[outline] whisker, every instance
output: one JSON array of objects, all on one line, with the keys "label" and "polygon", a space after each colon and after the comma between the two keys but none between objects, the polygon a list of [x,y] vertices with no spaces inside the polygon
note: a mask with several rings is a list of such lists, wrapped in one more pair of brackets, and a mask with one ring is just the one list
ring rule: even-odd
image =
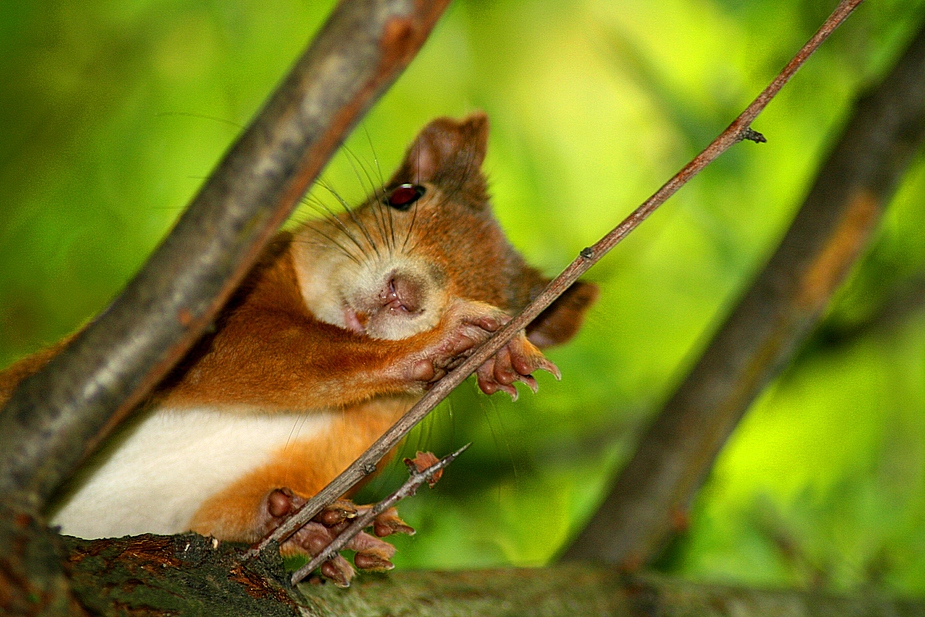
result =
[{"label": "whisker", "polygon": [[[364,164],[364,160],[360,157],[352,150],[345,146],[345,153],[349,158],[351,165],[356,176],[365,193],[366,199],[368,201],[380,193],[383,188],[380,171],[380,178],[378,184],[374,179],[370,173],[368,167]],[[362,180],[365,176],[366,183]],[[361,177],[359,170],[363,172]],[[378,161],[376,163],[378,169]]]},{"label": "whisker", "polygon": [[367,200],[375,200],[379,209],[384,209],[386,214],[385,219],[388,236],[386,240],[389,244],[389,247],[392,251],[397,246],[395,234],[395,221],[393,209],[389,207],[385,207],[381,200],[382,196],[385,191],[385,182],[375,149],[368,131],[364,125],[364,132],[366,136],[367,142],[372,153],[376,171],[377,182],[370,173],[369,167],[352,152],[350,154],[356,159],[368,181],[371,193],[367,196]]},{"label": "whisker", "polygon": [[358,265],[362,265],[361,259],[356,256],[343,245],[334,238],[317,228],[312,226],[308,226],[307,229],[325,239],[327,242],[319,242],[312,243],[319,246],[334,246],[341,250],[345,256]]},{"label": "whisker", "polygon": [[376,169],[379,182],[378,185],[380,190],[384,189],[385,183],[377,154],[369,132],[365,124],[364,124],[363,128],[366,139],[373,157],[373,161]]},{"label": "whisker", "polygon": [[382,194],[377,194],[371,203],[371,207],[376,208],[378,219],[383,221],[382,228],[382,235],[389,250],[390,255],[394,253],[397,246],[395,235],[395,223],[393,209],[385,203]]},{"label": "whisker", "polygon": [[175,111],[163,111],[155,114],[156,117],[176,116],[203,119],[226,124],[239,130],[246,129],[245,125],[222,117],[191,112]]},{"label": "whisker", "polygon": [[[386,185],[385,180],[376,150],[372,139],[365,123],[363,129],[366,140],[372,155],[378,181],[378,189],[374,191],[372,198],[377,199],[378,207],[383,208],[380,195],[385,192]],[[389,233],[391,240],[391,247],[397,247],[395,232],[395,225],[394,214],[391,208],[387,208]],[[369,183],[373,185],[372,178]]]},{"label": "whisker", "polygon": [[402,251],[406,254],[413,253],[417,245],[416,243],[409,247],[408,243],[411,237],[417,217],[418,211],[418,204],[416,201],[412,206],[412,216],[407,228],[404,239],[402,243]]},{"label": "whisker", "polygon": [[[363,235],[378,257],[381,258],[377,243],[373,239],[365,225],[358,218],[354,209],[350,207],[349,203],[331,186],[325,182],[320,182],[319,185],[326,189],[344,208],[346,213],[353,222],[356,227]],[[367,253],[364,247],[363,252]]]},{"label": "whisker", "polygon": [[[344,150],[350,165],[360,185],[366,193],[367,188],[359,171],[358,164],[362,169],[362,164],[360,160],[349,148],[345,147]],[[380,237],[388,244],[388,240],[385,228],[385,222],[379,207],[373,211],[373,217]],[[374,198],[376,194],[374,185],[367,175],[373,194],[367,193],[367,202]]]},{"label": "whisker", "polygon": [[324,201],[315,196],[305,197],[303,202],[317,212],[323,215],[325,220],[340,230],[359,250],[361,255],[365,253],[365,249],[361,242],[355,236],[348,226],[336,215]]}]

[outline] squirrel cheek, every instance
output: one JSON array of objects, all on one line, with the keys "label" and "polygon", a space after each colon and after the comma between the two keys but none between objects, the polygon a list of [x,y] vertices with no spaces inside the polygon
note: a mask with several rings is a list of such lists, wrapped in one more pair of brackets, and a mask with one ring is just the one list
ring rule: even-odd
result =
[{"label": "squirrel cheek", "polygon": [[368,321],[368,317],[364,314],[355,312],[351,307],[348,306],[343,309],[343,317],[344,327],[349,330],[359,333],[364,333],[366,329],[366,322]]}]

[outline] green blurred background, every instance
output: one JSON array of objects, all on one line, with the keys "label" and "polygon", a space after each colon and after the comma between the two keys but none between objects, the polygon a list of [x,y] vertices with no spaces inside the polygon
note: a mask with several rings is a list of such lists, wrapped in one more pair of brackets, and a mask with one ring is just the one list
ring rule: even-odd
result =
[{"label": "green blurred background", "polygon": [[[754,125],[770,143],[739,145],[692,182],[589,274],[604,291],[578,341],[550,354],[565,374],[561,384],[542,375],[540,393],[512,404],[501,396],[485,398],[468,383],[419,430],[409,445],[442,453],[473,440],[474,444],[438,486],[403,505],[403,513],[420,533],[397,541],[399,567],[458,567],[543,564],[556,555],[594,509],[615,469],[630,455],[634,437],[698,354],[717,322],[774,248],[855,98],[889,67],[925,14],[924,0],[869,0],[806,66]],[[247,122],[329,11],[333,3],[292,0],[84,0],[76,2],[4,2],[0,14],[0,366],[61,337],[102,309],[141,265],[242,126]],[[455,2],[418,58],[347,143],[361,166],[387,174],[417,130],[433,117],[485,110],[493,121],[488,170],[499,217],[514,241],[533,262],[552,274],[626,215],[728,124],[814,31],[836,2],[815,0],[469,0]],[[726,448],[693,509],[690,530],[672,546],[659,567],[700,580],[843,589],[872,586],[902,593],[925,594],[925,312],[921,305],[925,264],[925,169],[921,155],[904,182],[872,247],[795,363],[763,394]],[[349,158],[339,157],[325,174],[331,185],[352,200],[364,195]],[[368,490],[381,495],[402,480],[397,470],[378,478]]]}]

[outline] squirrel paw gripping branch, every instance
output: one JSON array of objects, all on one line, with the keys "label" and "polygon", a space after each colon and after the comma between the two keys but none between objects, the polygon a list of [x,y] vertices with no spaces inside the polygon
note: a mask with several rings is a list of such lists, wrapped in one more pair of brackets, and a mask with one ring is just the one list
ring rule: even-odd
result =
[{"label": "squirrel paw gripping branch", "polygon": [[[123,423],[61,493],[49,517],[65,533],[89,538],[192,530],[224,540],[255,542],[343,470],[417,401],[426,388],[447,373],[544,288],[547,282],[508,242],[492,214],[481,166],[487,146],[488,120],[482,113],[461,120],[436,119],[424,128],[383,190],[353,210],[307,222],[293,232],[280,232],[206,334],[127,422]],[[515,381],[536,389],[535,370],[559,371],[538,349],[570,340],[598,293],[594,284],[578,282],[476,372],[479,388],[489,395],[500,390],[516,397]],[[332,505],[282,546],[282,551],[316,554],[337,534],[356,507],[346,499]],[[360,569],[388,569],[394,547],[365,533],[350,542]],[[5,401],[21,378],[38,370],[66,341],[17,363],[0,374],[0,402]],[[411,531],[392,510],[381,515],[374,526],[376,535]],[[321,572],[336,581],[348,582],[354,570],[341,556],[326,563]]]}]

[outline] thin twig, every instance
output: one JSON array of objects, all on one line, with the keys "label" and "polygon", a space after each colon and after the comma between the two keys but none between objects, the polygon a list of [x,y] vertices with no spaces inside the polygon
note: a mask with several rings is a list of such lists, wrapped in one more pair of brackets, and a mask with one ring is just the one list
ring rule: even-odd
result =
[{"label": "thin twig", "polygon": [[733,145],[744,139],[756,139],[749,125],[820,45],[850,14],[864,0],[842,0],[819,30],[760,94],[712,143],[615,228],[594,245],[587,248],[524,309],[457,368],[442,379],[410,410],[351,465],[274,532],[247,553],[245,557],[253,557],[272,541],[281,542],[310,520],[327,505],[342,495],[366,475],[364,469],[375,469],[375,464],[458,385],[534,319],[583,274],[611,250],[670,197],[699,172]]},{"label": "thin twig", "polygon": [[403,499],[414,495],[417,489],[425,482],[432,483],[435,475],[450,464],[472,444],[466,444],[454,452],[444,457],[432,465],[422,470],[411,470],[409,479],[398,489],[385,499],[375,504],[360,515],[320,553],[305,565],[292,574],[291,581],[294,586],[306,578],[317,568],[344,548],[351,539],[371,525],[377,516]]}]

